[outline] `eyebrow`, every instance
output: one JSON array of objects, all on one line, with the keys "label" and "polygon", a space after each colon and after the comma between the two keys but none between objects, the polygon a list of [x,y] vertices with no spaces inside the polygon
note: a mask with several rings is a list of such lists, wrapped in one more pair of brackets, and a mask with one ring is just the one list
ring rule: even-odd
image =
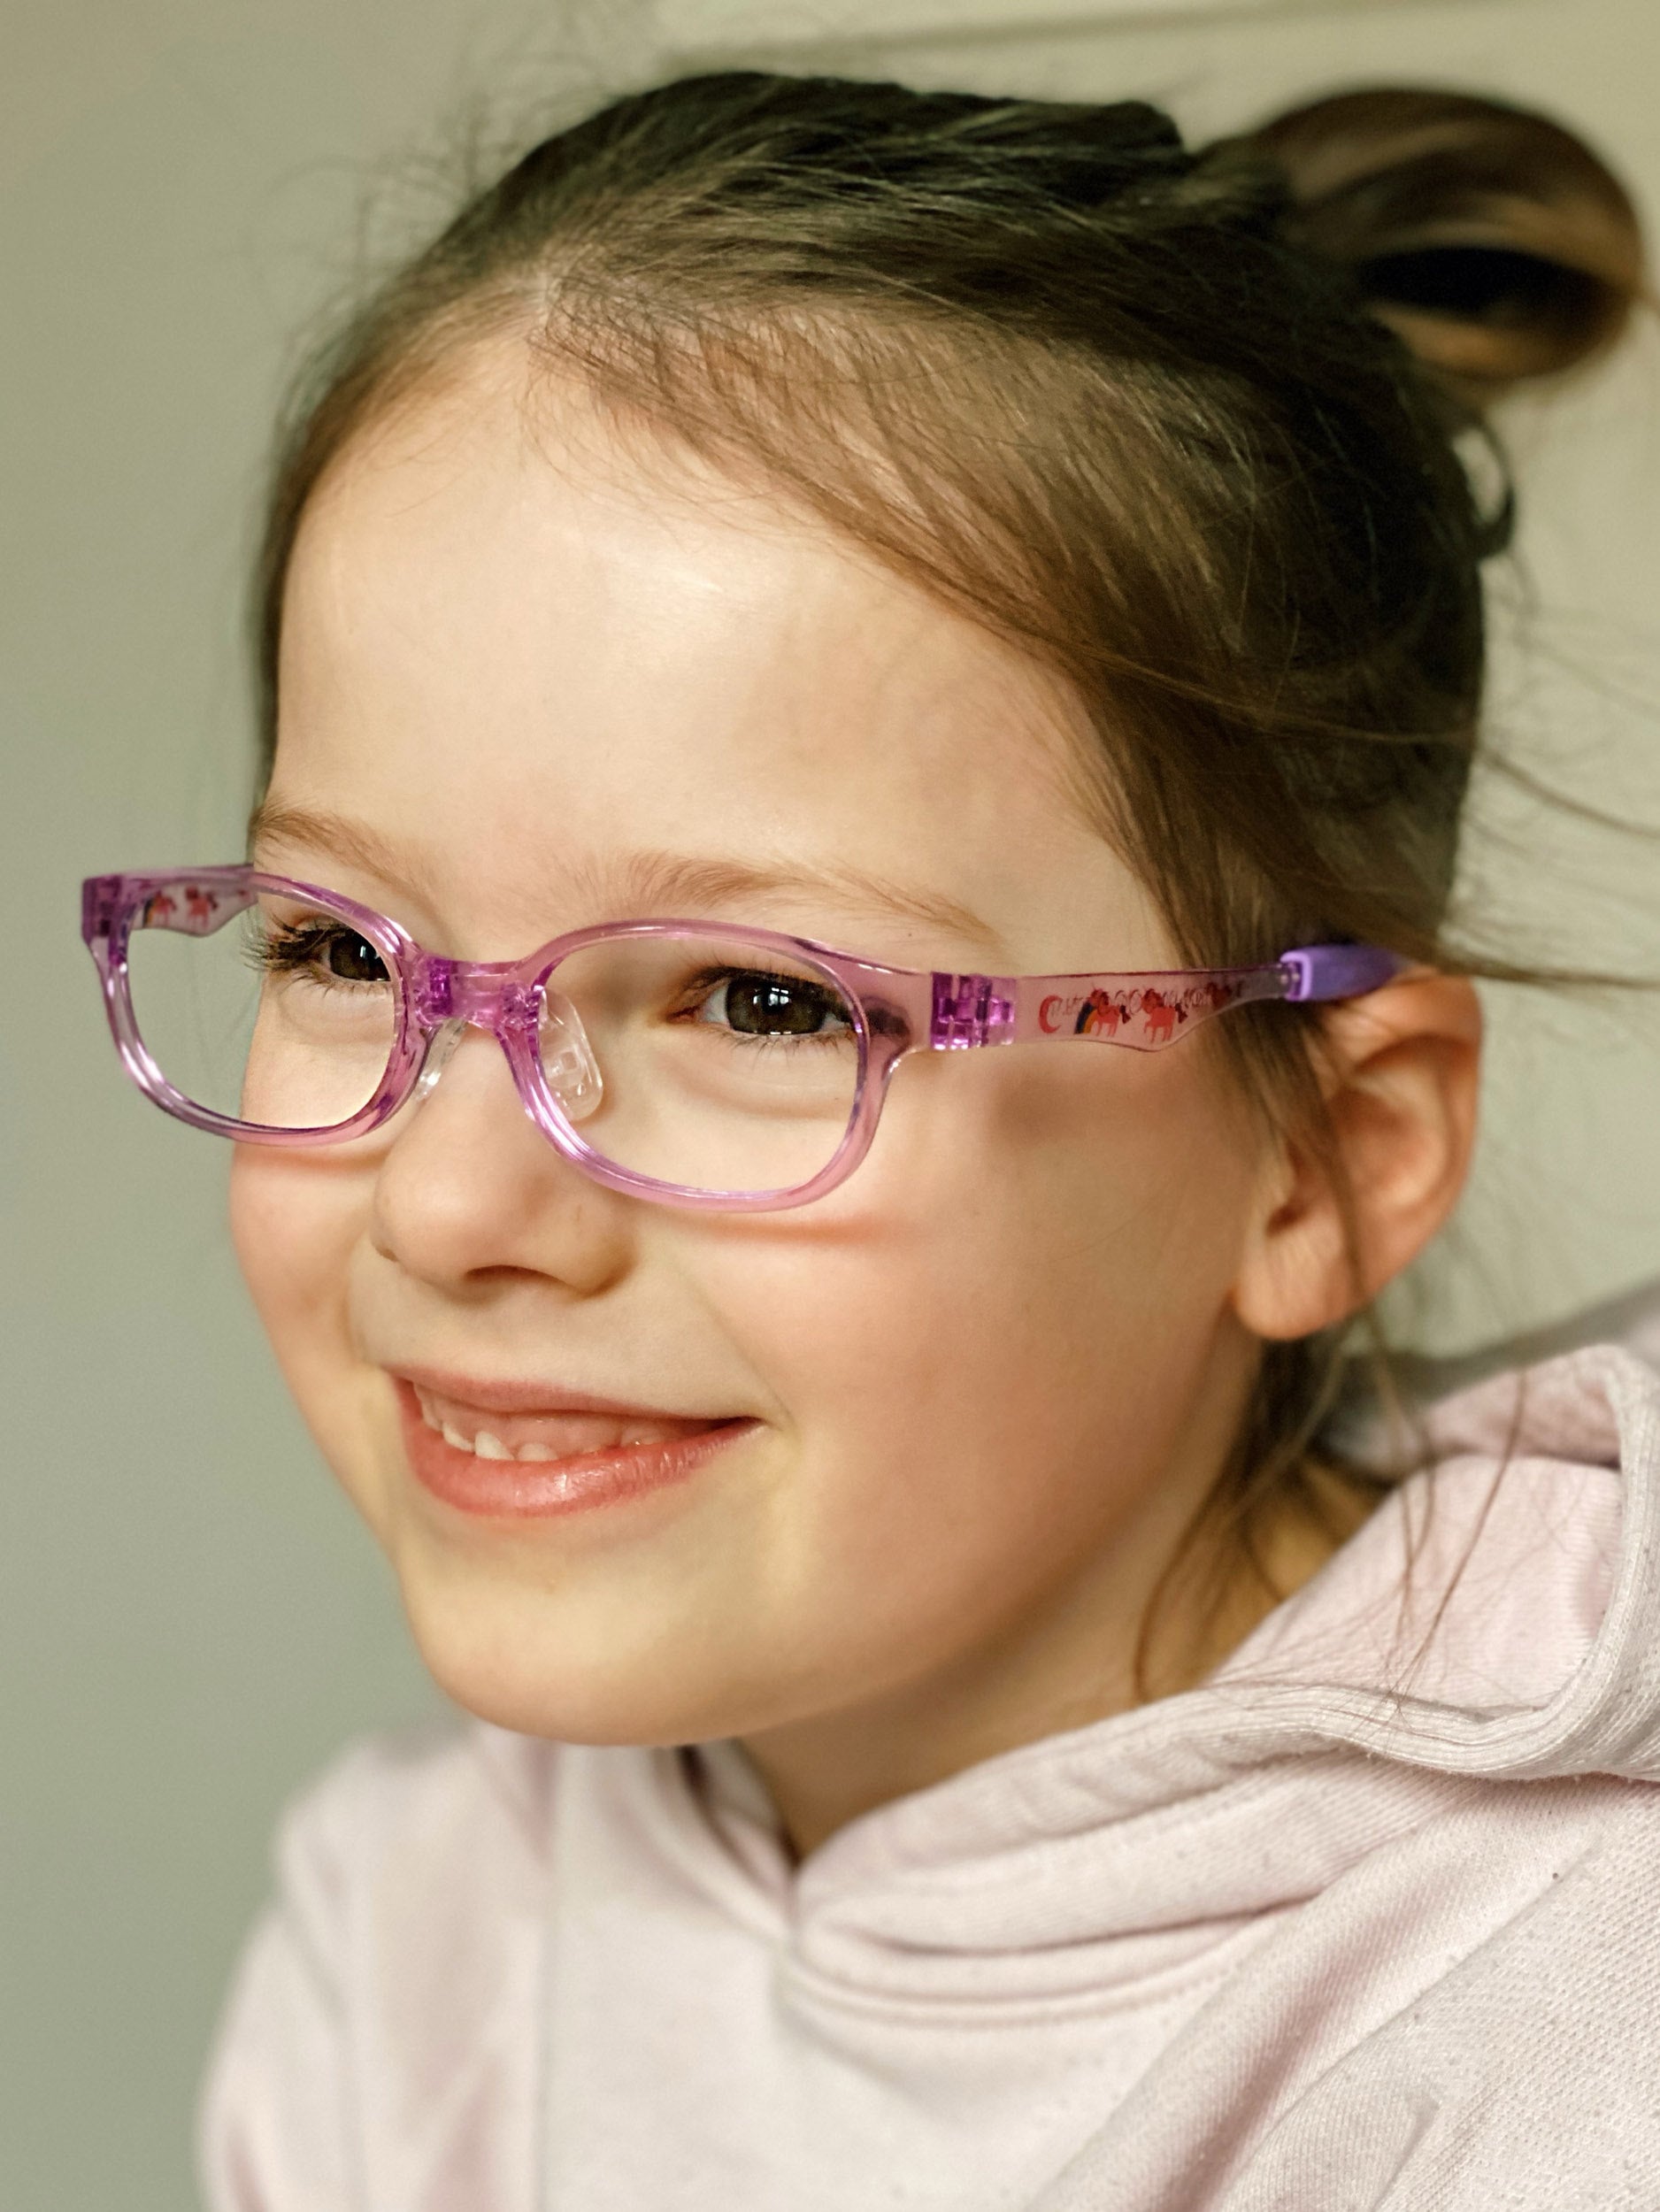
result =
[{"label": "eyebrow", "polygon": [[[574,862],[565,878],[578,897],[610,918],[633,918],[639,910],[694,910],[781,892],[823,895],[852,915],[906,918],[997,949],[996,933],[971,909],[941,893],[899,882],[851,865],[759,864],[731,857],[640,849],[602,863]],[[430,877],[416,855],[404,854],[365,824],[327,810],[268,800],[257,808],[249,825],[248,849],[252,856],[273,844],[318,850],[365,870],[388,883],[403,883],[419,891]]]}]

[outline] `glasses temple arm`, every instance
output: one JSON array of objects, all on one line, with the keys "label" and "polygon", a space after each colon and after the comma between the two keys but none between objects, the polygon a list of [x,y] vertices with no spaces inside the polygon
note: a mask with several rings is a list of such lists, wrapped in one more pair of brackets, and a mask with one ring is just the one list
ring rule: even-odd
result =
[{"label": "glasses temple arm", "polygon": [[1171,1041],[1194,1023],[1242,1003],[1259,1001],[1326,1002],[1364,995],[1392,980],[1409,963],[1382,948],[1356,945],[1324,945],[1293,949],[1275,962],[1219,969],[1078,973],[1018,978],[935,974],[929,1042],[936,1049],[1081,1035],[1151,1046]]}]

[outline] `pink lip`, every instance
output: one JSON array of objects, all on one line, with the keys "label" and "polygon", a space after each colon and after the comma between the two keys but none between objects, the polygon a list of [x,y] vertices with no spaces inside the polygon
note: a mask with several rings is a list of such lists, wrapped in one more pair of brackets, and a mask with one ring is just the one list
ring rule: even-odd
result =
[{"label": "pink lip", "polygon": [[[588,1451],[546,1462],[489,1461],[451,1446],[423,1419],[412,1383],[395,1377],[403,1445],[409,1465],[422,1486],[446,1504],[473,1516],[520,1519],[555,1517],[622,1502],[685,1481],[726,1446],[759,1425],[749,1418],[720,1422],[690,1436],[663,1441]],[[645,1415],[647,1409],[537,1391],[533,1407],[520,1402],[511,1407],[481,1397],[475,1383],[464,1391],[452,1387],[443,1394],[466,1398],[485,1411],[593,1412]]]}]

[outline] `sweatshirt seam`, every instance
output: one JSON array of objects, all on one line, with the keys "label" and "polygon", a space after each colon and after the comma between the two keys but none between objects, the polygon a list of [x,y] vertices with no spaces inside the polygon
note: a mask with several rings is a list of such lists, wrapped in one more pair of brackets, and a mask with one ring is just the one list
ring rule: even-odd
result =
[{"label": "sweatshirt seam", "polygon": [[[873,1872],[888,1888],[911,1900],[955,1902],[981,1899],[998,1890],[1023,1887],[1047,1876],[1057,1858],[1076,1847],[1097,1841],[1109,1829],[1131,1840],[1132,1855],[1172,1832],[1195,1840],[1210,1826],[1234,1818],[1279,1791],[1284,1783],[1283,1765],[1318,1759],[1346,1763],[1367,1755],[1351,1744],[1318,1743],[1288,1750],[1284,1758],[1249,1774],[1228,1773],[1209,1786],[1203,1794],[1148,1807],[1110,1821],[1082,1822],[1064,1833],[1017,1841],[1010,1849],[1019,1860],[1012,1865],[1005,1856],[989,1865],[943,1868],[890,1865],[865,1872],[810,1899],[809,1909],[816,1916],[847,1897],[867,1891]],[[1403,1833],[1434,1815],[1432,1807],[1417,1815]],[[1455,1786],[1463,1777],[1441,1775],[1433,1778]]]},{"label": "sweatshirt seam", "polygon": [[1175,1966],[1151,1969],[1130,1982],[1053,1995],[1015,1999],[964,1993],[951,1998],[907,1996],[903,1993],[858,1991],[786,1957],[780,1961],[778,1985],[781,1995],[802,1997],[804,2007],[906,2026],[973,2033],[995,2032],[1017,2027],[1102,2019],[1153,2008],[1229,1981],[1256,1943],[1264,1942],[1282,1920],[1309,1901],[1300,1897],[1252,1916],[1197,1958]]}]

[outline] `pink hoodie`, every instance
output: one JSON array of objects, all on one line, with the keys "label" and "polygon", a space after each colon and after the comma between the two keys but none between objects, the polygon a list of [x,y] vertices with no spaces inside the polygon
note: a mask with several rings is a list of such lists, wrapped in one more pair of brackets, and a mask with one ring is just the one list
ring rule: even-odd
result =
[{"label": "pink hoodie", "polygon": [[[851,1822],[792,1871],[754,1770],[733,1743],[684,1751],[557,1746],[473,1724],[427,1742],[352,1750],[289,1815],[281,1847],[281,1895],[247,1952],[204,2094],[202,2170],[212,2212],[1654,2212],[1660,2201],[1660,1377],[1629,1351],[1601,1346],[1530,1371],[1521,1450],[1495,1480],[1518,1393],[1503,1376],[1437,1408],[1438,1466],[1405,1485],[1199,1688],[1001,1755]],[[1475,1546],[1410,1683],[1391,1654],[1409,1527],[1421,1547],[1404,1654],[1416,1650],[1458,1560]]]}]

